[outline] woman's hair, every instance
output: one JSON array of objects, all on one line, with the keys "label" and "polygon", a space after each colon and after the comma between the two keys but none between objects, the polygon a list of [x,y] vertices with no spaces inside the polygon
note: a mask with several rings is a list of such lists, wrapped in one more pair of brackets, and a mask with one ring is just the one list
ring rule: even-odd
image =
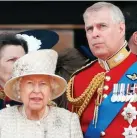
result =
[{"label": "woman's hair", "polygon": [[8,33],[2,33],[4,34],[0,34],[0,51],[1,53],[2,49],[8,45],[11,45],[20,46],[24,49],[25,53],[28,53],[28,47],[27,43],[24,39],[18,38],[17,39],[16,34]]},{"label": "woman's hair", "polygon": [[90,15],[93,11],[98,11],[103,8],[108,8],[110,11],[112,18],[112,20],[117,23],[123,22],[124,23],[125,23],[125,19],[123,14],[119,7],[118,7],[111,3],[105,2],[98,2],[96,3],[91,6],[87,8],[83,15],[84,21],[86,21],[86,20]]},{"label": "woman's hair", "polygon": [[59,87],[60,87],[56,81],[55,82],[54,77],[50,76],[49,77],[50,85],[52,89],[52,92],[53,94],[56,93],[56,89]]}]

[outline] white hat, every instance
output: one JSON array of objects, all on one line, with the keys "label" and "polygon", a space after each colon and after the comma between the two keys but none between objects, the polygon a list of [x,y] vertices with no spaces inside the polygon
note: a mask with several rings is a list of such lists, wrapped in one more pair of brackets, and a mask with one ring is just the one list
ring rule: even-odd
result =
[{"label": "white hat", "polygon": [[7,96],[12,99],[19,102],[23,102],[17,97],[17,88],[14,87],[17,87],[16,82],[18,82],[18,80],[24,76],[33,75],[45,75],[52,76],[54,80],[55,84],[55,90],[52,94],[51,100],[52,98],[52,100],[58,97],[64,93],[66,89],[67,83],[65,79],[57,75],[55,75],[56,66],[57,62],[58,55],[56,51],[50,49],[46,49],[44,50],[40,50],[33,52],[31,52],[20,58],[15,62],[13,67],[12,78],[8,81],[6,83],[4,87],[4,91]]}]

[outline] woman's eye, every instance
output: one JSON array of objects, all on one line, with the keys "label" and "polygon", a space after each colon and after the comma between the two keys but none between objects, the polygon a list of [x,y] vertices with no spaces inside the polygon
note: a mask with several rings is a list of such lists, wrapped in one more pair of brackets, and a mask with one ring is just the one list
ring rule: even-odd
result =
[{"label": "woman's eye", "polygon": [[46,82],[42,82],[39,84],[46,85]]},{"label": "woman's eye", "polygon": [[14,62],[18,59],[14,58],[11,58],[13,59],[9,59],[6,61],[10,62]]},{"label": "woman's eye", "polygon": [[32,81],[29,81],[26,83],[31,84],[32,84]]}]

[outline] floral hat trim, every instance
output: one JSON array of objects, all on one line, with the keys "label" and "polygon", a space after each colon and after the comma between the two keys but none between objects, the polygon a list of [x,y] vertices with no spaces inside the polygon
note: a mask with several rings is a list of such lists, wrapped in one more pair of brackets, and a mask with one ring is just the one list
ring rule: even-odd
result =
[{"label": "floral hat trim", "polygon": [[41,40],[39,40],[35,37],[31,35],[32,36],[29,36],[25,34],[16,34],[16,37],[20,39],[24,39],[27,43],[28,47],[28,50],[29,52],[36,51],[41,48],[41,44],[42,44]]}]

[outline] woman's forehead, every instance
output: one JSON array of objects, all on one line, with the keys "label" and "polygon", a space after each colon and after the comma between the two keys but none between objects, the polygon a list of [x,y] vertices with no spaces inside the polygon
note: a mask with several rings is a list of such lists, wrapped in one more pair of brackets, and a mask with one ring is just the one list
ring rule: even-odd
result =
[{"label": "woman's forehead", "polygon": [[47,75],[27,75],[29,76],[25,76],[21,79],[24,80],[31,80],[29,79],[34,80],[42,80],[40,79],[45,80],[49,80],[50,77]]}]

